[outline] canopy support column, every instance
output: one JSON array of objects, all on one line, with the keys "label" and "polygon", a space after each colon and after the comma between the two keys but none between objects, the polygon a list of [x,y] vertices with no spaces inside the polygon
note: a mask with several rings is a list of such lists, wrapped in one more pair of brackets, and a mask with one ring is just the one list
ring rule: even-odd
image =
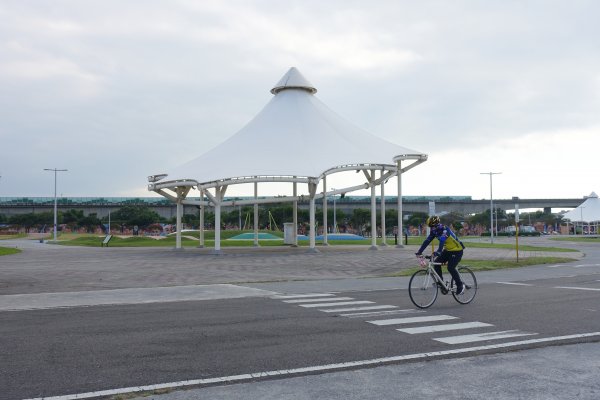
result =
[{"label": "canopy support column", "polygon": [[310,224],[309,229],[309,251],[314,252],[318,252],[315,246],[315,196],[317,188],[317,184],[310,182],[308,186],[310,198],[309,205]]},{"label": "canopy support column", "polygon": [[323,244],[324,246],[328,246],[327,224],[327,192],[326,177],[323,177],[323,204],[322,208],[323,212]]},{"label": "canopy support column", "polygon": [[402,248],[405,246],[402,244],[403,228],[403,212],[402,189],[402,177],[401,162],[399,159],[397,162],[397,192],[398,190],[397,197],[397,228],[398,242],[395,248]]},{"label": "canopy support column", "polygon": [[381,223],[380,221],[382,236],[382,241],[381,245],[382,247],[386,247],[387,246],[386,239],[386,233],[385,210],[385,192],[384,187],[385,181],[383,178],[384,171],[381,172],[382,177],[381,188],[380,192],[381,196],[380,210],[381,214]]},{"label": "canopy support column", "polygon": [[215,239],[214,254],[221,254],[221,204],[227,189],[227,185],[219,187],[215,187],[215,222]]},{"label": "canopy support column", "polygon": [[[259,247],[258,237],[258,233],[259,215],[258,203],[254,203],[254,215],[253,222],[254,228],[253,226],[254,232],[254,241],[253,246],[255,247]],[[258,194],[258,183],[254,181],[254,199],[257,200]]]},{"label": "canopy support column", "polygon": [[[298,234],[297,236],[298,228],[298,201],[294,199],[293,206],[293,214],[294,236],[294,242],[293,247],[297,247],[298,245]],[[293,197],[297,199],[297,182],[293,182]]]},{"label": "canopy support column", "polygon": [[182,199],[178,196],[176,204],[176,243],[175,248],[177,249],[181,249],[182,247],[181,243],[182,217],[182,209],[183,211]]},{"label": "canopy support column", "polygon": [[[204,226],[205,211],[204,206],[202,203],[199,207],[199,243],[198,247],[200,248],[204,248],[205,247]],[[204,200],[204,190],[200,190],[200,201],[203,202]]]},{"label": "canopy support column", "polygon": [[181,222],[183,211],[183,201],[186,197],[192,186],[182,186],[174,188],[177,195],[176,202],[176,244],[175,249],[181,249],[182,247],[181,241],[182,221]]},{"label": "canopy support column", "polygon": [[375,170],[371,170],[370,173],[369,182],[371,190],[371,245],[370,250],[378,250],[376,243],[377,236],[376,217],[376,196],[375,189],[376,185],[375,180]]},{"label": "canopy support column", "polygon": [[215,208],[214,219],[215,217],[214,234],[215,237],[214,242],[214,252],[218,255],[221,251],[220,235],[221,231],[221,206],[220,202],[219,202],[215,204]]}]

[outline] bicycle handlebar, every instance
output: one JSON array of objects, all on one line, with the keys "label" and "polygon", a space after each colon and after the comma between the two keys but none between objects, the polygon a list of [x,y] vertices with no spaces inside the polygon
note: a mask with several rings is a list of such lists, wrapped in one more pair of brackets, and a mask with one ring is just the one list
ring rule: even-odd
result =
[{"label": "bicycle handlebar", "polygon": [[425,259],[426,259],[432,262],[433,265],[442,265],[445,263],[438,263],[433,261],[433,256],[421,255],[420,255],[416,257],[422,260]]}]

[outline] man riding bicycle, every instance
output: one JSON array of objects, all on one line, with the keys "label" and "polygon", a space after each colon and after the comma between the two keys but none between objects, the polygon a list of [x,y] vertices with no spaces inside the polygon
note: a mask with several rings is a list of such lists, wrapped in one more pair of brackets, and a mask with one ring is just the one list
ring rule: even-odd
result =
[{"label": "man riding bicycle", "polygon": [[[437,238],[439,242],[438,250],[434,252],[435,260],[436,263],[447,263],[448,270],[456,283],[456,290],[459,295],[464,293],[464,286],[459,274],[456,270],[456,268],[462,258],[463,250],[465,247],[450,228],[442,224],[438,216],[430,216],[426,222],[430,228],[430,234],[424,241],[416,254],[417,256],[421,256],[424,251],[433,239]],[[442,265],[436,265],[435,268],[437,274],[442,278]]]}]

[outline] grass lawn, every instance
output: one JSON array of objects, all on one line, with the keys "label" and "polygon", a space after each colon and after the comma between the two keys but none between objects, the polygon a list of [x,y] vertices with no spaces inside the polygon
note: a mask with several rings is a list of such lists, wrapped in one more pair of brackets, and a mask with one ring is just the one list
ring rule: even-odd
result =
[{"label": "grass lawn", "polygon": [[[123,238],[113,235],[108,247],[175,247],[175,234],[158,238],[140,236]],[[58,244],[67,245],[100,247],[105,236],[100,236],[92,234],[69,234],[60,234]],[[252,247],[254,244],[253,240],[226,240],[243,233],[253,233],[253,231],[223,230],[221,234],[221,247]],[[467,248],[497,248],[515,250],[515,244],[501,243],[492,243],[469,242],[467,237],[464,241]],[[578,250],[555,247],[520,245],[519,250],[526,251],[567,252],[574,252]],[[259,240],[259,246],[287,246],[283,242],[283,232],[263,230],[258,233],[267,233],[282,239],[282,240]],[[182,233],[182,247],[198,247],[198,231]],[[337,246],[350,245],[358,245],[371,246],[371,238],[367,238],[363,240],[328,240],[329,244]],[[205,247],[214,247],[214,231],[204,231]],[[408,239],[408,245],[420,245],[425,238],[411,235]],[[300,247],[306,247],[310,244],[307,239],[298,242]],[[394,245],[394,237],[386,237],[387,245]],[[378,238],[375,243],[381,244],[382,240]],[[316,245],[321,245],[323,241],[316,241]],[[433,240],[434,246],[437,246],[437,241]],[[401,244],[405,244],[404,237]]]},{"label": "grass lawn", "polygon": [[[516,250],[516,244],[502,243],[493,243],[495,244],[488,243],[472,242],[464,241],[465,246],[468,248],[498,248]],[[519,245],[519,250],[526,251],[536,251],[559,252],[576,252],[579,250],[573,249],[554,247],[536,246],[526,245]]]},{"label": "grass lawn", "polygon": [[16,248],[12,248],[0,247],[0,256],[15,254],[20,253],[21,251],[21,250]]},{"label": "grass lawn", "polygon": [[23,238],[27,237],[27,234],[23,233],[20,233],[18,234],[4,235],[0,235],[0,240],[16,239]]},{"label": "grass lawn", "polygon": [[[113,236],[107,247],[175,247],[176,241],[175,236],[169,236],[164,238],[158,239],[147,237],[135,237],[121,238],[117,236]],[[60,240],[55,243],[59,245],[80,246],[101,247],[103,241],[106,236],[87,236],[64,240]],[[251,247],[255,244],[253,240],[228,240],[222,236],[221,247]],[[327,240],[330,245],[363,245],[367,246],[371,244],[371,240]],[[281,247],[288,246],[283,243],[283,240],[258,240],[259,245],[265,247],[269,246],[276,247]],[[183,235],[181,241],[183,247],[197,247],[199,243],[199,239],[191,239]],[[205,247],[214,247],[214,234],[206,235],[204,243]],[[309,240],[298,241],[300,247],[309,247]],[[321,241],[316,241],[317,246],[323,243]],[[376,241],[379,244],[381,240]]]},{"label": "grass lawn", "polygon": [[[515,259],[499,260],[477,260],[463,259],[458,266],[462,265],[467,266],[475,272],[509,268],[517,268],[534,265],[555,264],[565,263],[575,261],[571,258],[557,257],[529,257],[531,258],[520,259],[518,263]],[[416,267],[400,271],[390,276],[410,276],[417,270],[421,268]]]}]

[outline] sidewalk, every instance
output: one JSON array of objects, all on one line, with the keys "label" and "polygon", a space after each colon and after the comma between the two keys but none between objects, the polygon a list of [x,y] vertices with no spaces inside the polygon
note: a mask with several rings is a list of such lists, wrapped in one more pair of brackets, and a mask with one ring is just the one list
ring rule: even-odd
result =
[{"label": "sidewalk", "polygon": [[600,343],[585,343],[584,344],[549,347],[499,354],[411,363],[291,378],[177,391],[161,395],[151,395],[135,399],[178,400],[207,399],[216,400],[244,399],[249,400],[310,400],[317,399],[340,400],[371,399],[431,399],[436,398],[470,400],[488,399],[503,400],[526,399],[554,400],[573,399],[590,400],[599,398],[600,386],[598,379],[598,360],[600,356]]}]

